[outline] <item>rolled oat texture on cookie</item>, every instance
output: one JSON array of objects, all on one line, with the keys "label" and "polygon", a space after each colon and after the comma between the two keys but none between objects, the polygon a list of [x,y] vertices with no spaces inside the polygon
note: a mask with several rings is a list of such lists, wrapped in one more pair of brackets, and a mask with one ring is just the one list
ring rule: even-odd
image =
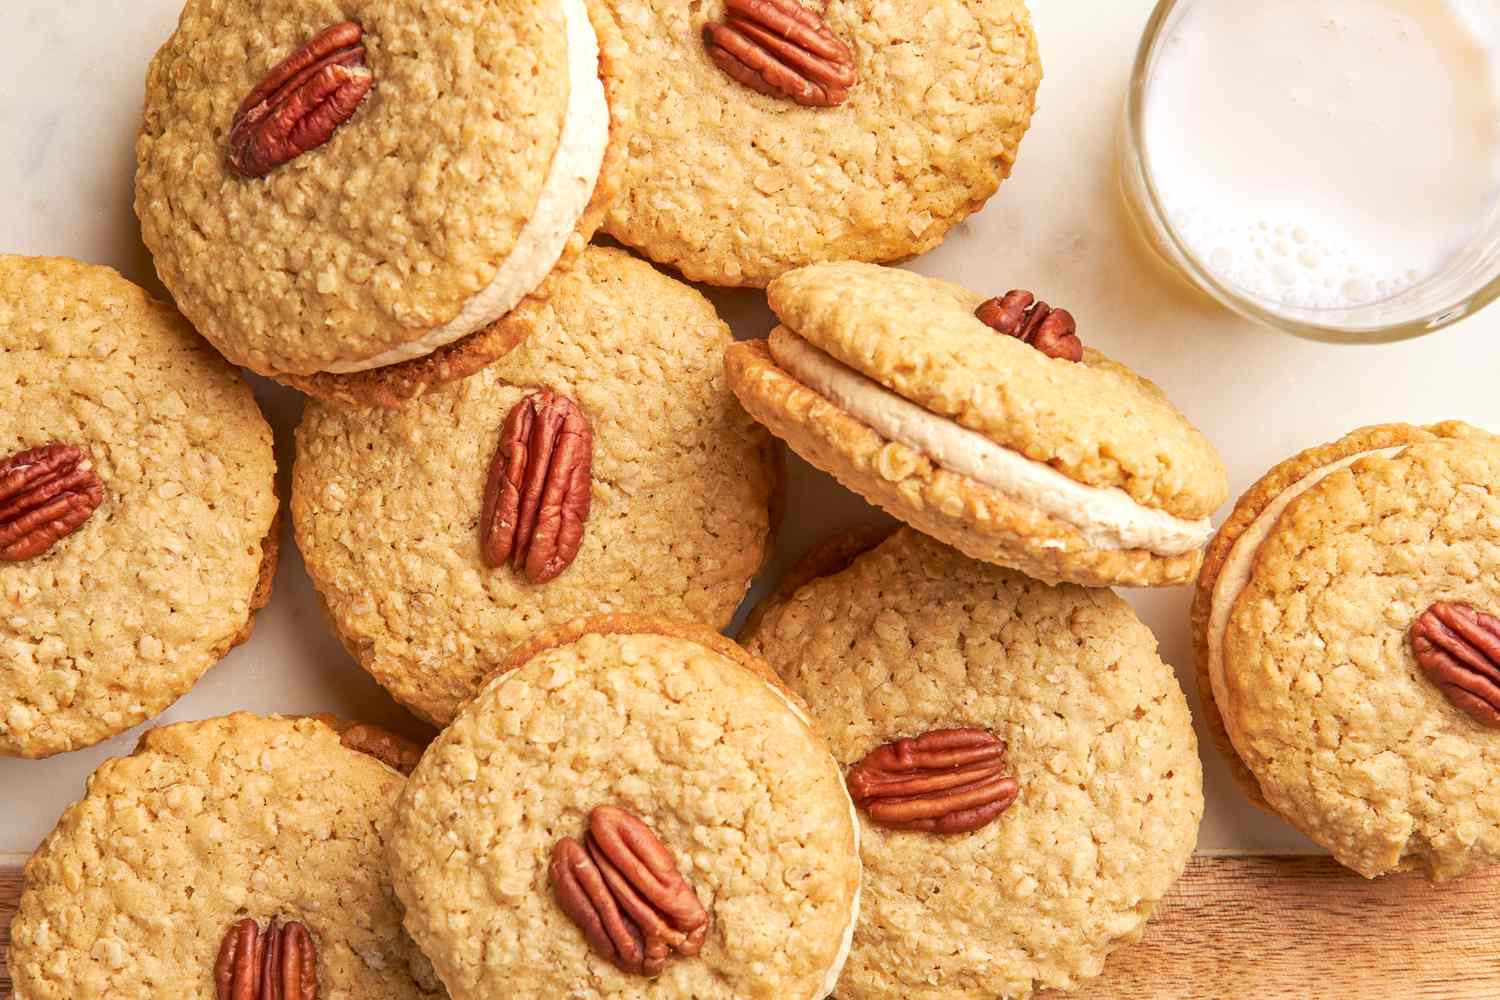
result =
[{"label": "rolled oat texture on cookie", "polygon": [[378,997],[396,1000],[442,1000],[446,995],[427,960],[403,931],[385,862],[385,826],[404,781],[400,773],[368,754],[343,746],[336,731],[321,720],[236,715],[148,730],[132,754],[107,761],[91,776],[84,797],[69,808],[26,865],[21,899],[11,927],[10,969],[18,1000],[159,1000],[163,997],[228,997],[219,984],[248,981],[253,989],[266,977],[246,958],[259,943],[293,957],[289,967],[271,974],[279,985],[313,983],[318,997]]},{"label": "rolled oat texture on cookie", "polygon": [[1049,586],[1012,570],[978,562],[907,527],[883,539],[867,531],[820,546],[789,575],[800,584],[776,593],[742,638],[749,652],[765,658],[807,704],[844,770],[861,817],[864,884],[861,918],[837,993],[840,1000],[987,1000],[1077,988],[1100,973],[1110,952],[1141,937],[1151,912],[1189,863],[1204,807],[1201,766],[1185,696],[1147,628],[1116,594],[1069,585]]},{"label": "rolled oat texture on cookie", "polygon": [[423,756],[397,806],[388,852],[409,932],[428,954],[455,1000],[499,995],[728,1000],[827,997],[844,963],[860,900],[859,832],[839,768],[797,697],[782,687],[769,667],[709,628],[628,615],[571,622],[517,649]]},{"label": "rolled oat texture on cookie", "polygon": [[[298,432],[291,507],[301,552],[332,624],[352,656],[398,699],[431,722],[446,724],[512,647],[540,630],[585,615],[625,611],[727,626],[766,556],[783,471],[770,437],[745,414],[725,385],[722,357],[731,335],[704,296],[620,250],[590,247],[575,270],[551,279],[549,297],[519,309],[511,321],[528,328],[526,343],[505,360],[399,410],[311,403]],[[517,421],[517,407],[533,415],[544,394],[555,399],[545,408],[558,420],[573,419],[575,441],[543,434],[545,418],[526,431]]]},{"label": "rolled oat texture on cookie", "polygon": [[44,757],[97,744],[163,712],[236,645],[248,639],[256,613],[269,599],[280,544],[272,434],[243,378],[202,342],[181,315],[109,269],[69,260],[0,255],[0,483],[0,697],[0,756]]},{"label": "rolled oat texture on cookie", "polygon": [[981,208],[1010,174],[1031,121],[1042,73],[1034,30],[1023,0],[933,0],[912,6],[860,0],[723,0],[690,5],[670,0],[605,0],[634,59],[619,99],[632,119],[621,194],[605,223],[606,232],[693,280],[721,285],[762,287],[785,272],[815,262],[846,259],[885,262],[909,258],[936,247],[956,224]]}]

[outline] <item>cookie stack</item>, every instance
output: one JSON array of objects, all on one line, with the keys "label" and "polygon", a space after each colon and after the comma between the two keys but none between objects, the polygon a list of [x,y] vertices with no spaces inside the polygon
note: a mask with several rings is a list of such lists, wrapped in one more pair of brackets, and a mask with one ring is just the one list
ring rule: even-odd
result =
[{"label": "cookie stack", "polygon": [[[10,957],[17,998],[630,997],[655,1000],[989,998],[1077,988],[1142,929],[1191,856],[1203,810],[1202,770],[1186,697],[1151,633],[1109,586],[1198,586],[1193,618],[1208,726],[1248,792],[1368,876],[1413,866],[1441,879],[1500,858],[1500,586],[1500,440],[1463,425],[1373,427],[1284,463],[1248,492],[1216,537],[1211,518],[1229,496],[1220,456],[1155,384],[1088,346],[1090,328],[1024,290],[972,290],[886,266],[934,247],[1007,178],[1036,105],[1039,48],[1022,0],[945,0],[915,5],[793,0],[191,0],[149,70],[134,206],[173,309],[99,266],[0,256],[0,577],[0,754],[40,757],[89,746],[158,715],[239,642],[269,598],[280,536],[271,434],[237,365],[310,395],[296,438],[289,501],[296,541],[328,621],[352,658],[404,706],[439,730],[427,746],[339,718],[233,716],[161,727],[99,770],[29,863]],[[787,512],[779,440],[901,523],[829,537],[752,610],[737,642],[724,638]],[[690,280],[763,289],[779,323],[765,339],[737,342],[704,294],[621,247],[589,244],[598,230]]]}]

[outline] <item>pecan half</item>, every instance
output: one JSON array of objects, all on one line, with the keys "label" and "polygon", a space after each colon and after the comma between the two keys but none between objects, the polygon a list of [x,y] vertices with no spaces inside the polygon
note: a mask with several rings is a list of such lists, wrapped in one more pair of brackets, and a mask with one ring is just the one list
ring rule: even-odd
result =
[{"label": "pecan half", "polygon": [[487,564],[497,568],[509,560],[534,584],[546,583],[561,574],[577,556],[591,505],[592,431],[587,417],[569,398],[546,390],[525,396],[508,414],[488,475],[480,524],[482,556]]},{"label": "pecan half", "polygon": [[768,96],[788,98],[807,107],[830,107],[843,103],[857,80],[851,50],[835,36],[822,19],[795,0],[726,0],[725,22],[705,24],[703,36],[711,60],[737,82]]},{"label": "pecan half", "polygon": [[374,86],[375,78],[364,63],[363,31],[359,24],[348,20],[328,28],[275,66],[241,103],[233,119],[228,140],[228,163],[234,172],[245,177],[259,177],[327,142],[354,114]]},{"label": "pecan half", "polygon": [[1410,640],[1419,665],[1427,677],[1443,691],[1450,701],[1480,724],[1490,728],[1500,728],[1500,619],[1466,604],[1438,602],[1416,620],[1410,631]]},{"label": "pecan half", "polygon": [[1005,774],[1002,762],[1007,748],[1004,741],[982,729],[935,730],[914,739],[901,739],[881,746],[850,767],[847,782],[853,800],[878,824],[889,828],[949,834],[976,831],[1000,816],[1018,798],[1018,780]]},{"label": "pecan half", "polygon": [[87,453],[78,447],[55,443],[16,454],[0,464],[0,561],[22,561],[42,555],[60,540],[78,529],[103,502],[103,485],[89,463]]},{"label": "pecan half", "polygon": [[607,805],[591,812],[589,833],[582,844],[572,838],[563,838],[553,850],[549,872],[552,889],[563,911],[578,925],[592,949],[624,971],[647,976],[658,976],[672,952],[691,957],[699,953],[706,939],[709,918],[692,887],[681,874],[670,852],[643,821],[626,809]]},{"label": "pecan half", "polygon": [[1076,322],[1068,311],[1060,309],[1054,310],[1046,302],[1038,302],[1031,292],[1014,289],[1002,297],[989,299],[976,310],[976,317],[995,330],[1023,341],[1050,357],[1080,363],[1083,358],[1082,344],[1076,333]]},{"label": "pecan half", "polygon": [[214,972],[215,1000],[317,1000],[318,990],[316,952],[310,932],[303,924],[296,922],[280,924],[274,917],[263,932],[253,918],[245,918],[232,925],[221,944]]}]

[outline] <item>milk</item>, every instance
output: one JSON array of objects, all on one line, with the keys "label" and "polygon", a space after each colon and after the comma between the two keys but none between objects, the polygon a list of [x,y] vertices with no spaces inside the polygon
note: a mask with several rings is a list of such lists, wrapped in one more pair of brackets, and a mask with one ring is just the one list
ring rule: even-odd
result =
[{"label": "milk", "polygon": [[1363,306],[1390,298],[1442,272],[1480,232],[1500,205],[1500,57],[1493,0],[1189,0],[1166,31],[1146,94],[1142,135],[1148,168],[1166,217],[1196,258],[1222,281],[1274,308],[1337,309]]}]

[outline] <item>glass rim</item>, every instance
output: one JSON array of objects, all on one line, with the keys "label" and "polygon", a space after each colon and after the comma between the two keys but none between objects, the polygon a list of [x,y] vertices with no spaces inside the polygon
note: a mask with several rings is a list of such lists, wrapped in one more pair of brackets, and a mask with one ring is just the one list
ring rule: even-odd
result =
[{"label": "glass rim", "polygon": [[1167,216],[1150,165],[1143,134],[1146,98],[1153,62],[1172,14],[1180,7],[1202,0],[1158,0],[1145,26],[1131,70],[1122,129],[1122,183],[1127,204],[1138,223],[1167,241],[1171,259],[1167,263],[1180,269],[1186,279],[1236,313],[1255,322],[1306,339],[1335,343],[1385,343],[1412,339],[1434,333],[1472,315],[1500,297],[1500,269],[1484,283],[1443,307],[1429,310],[1425,315],[1404,322],[1357,326],[1289,316],[1266,307],[1261,301],[1219,278],[1190,247]]}]

